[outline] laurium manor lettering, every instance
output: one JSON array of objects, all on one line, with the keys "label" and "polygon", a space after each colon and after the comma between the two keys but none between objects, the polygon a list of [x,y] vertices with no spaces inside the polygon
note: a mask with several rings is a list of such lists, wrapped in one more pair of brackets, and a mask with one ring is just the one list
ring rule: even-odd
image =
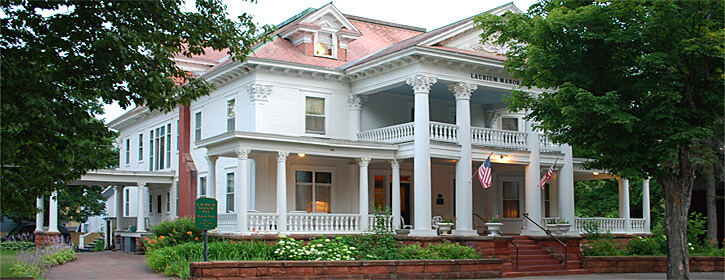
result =
[{"label": "laurium manor lettering", "polygon": [[518,80],[499,77],[494,76],[490,76],[482,74],[471,73],[471,78],[474,79],[492,82],[500,83],[519,86],[522,82]]}]

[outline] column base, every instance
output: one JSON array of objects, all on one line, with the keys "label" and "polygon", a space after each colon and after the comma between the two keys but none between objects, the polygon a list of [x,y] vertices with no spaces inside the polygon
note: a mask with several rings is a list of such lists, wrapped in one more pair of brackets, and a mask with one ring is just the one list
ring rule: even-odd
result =
[{"label": "column base", "polygon": [[34,233],[34,240],[37,248],[38,247],[43,247],[52,245],[56,243],[61,243],[62,241],[61,233],[59,232],[36,231]]},{"label": "column base", "polygon": [[432,229],[411,229],[409,235],[410,236],[419,236],[423,237],[428,236],[437,236],[437,231]]},{"label": "column base", "polygon": [[475,230],[466,230],[460,229],[462,230],[455,229],[453,230],[452,231],[452,235],[457,236],[478,236],[478,232]]}]

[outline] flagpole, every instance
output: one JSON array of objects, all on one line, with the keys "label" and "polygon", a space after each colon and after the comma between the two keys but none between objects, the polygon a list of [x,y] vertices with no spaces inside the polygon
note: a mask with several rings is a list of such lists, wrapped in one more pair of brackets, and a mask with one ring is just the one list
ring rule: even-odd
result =
[{"label": "flagpole", "polygon": [[[472,180],[476,175],[478,171],[478,169],[476,169],[471,177],[472,178],[469,178],[468,182],[471,182]],[[487,158],[491,158],[490,157],[493,153],[492,151]]]}]

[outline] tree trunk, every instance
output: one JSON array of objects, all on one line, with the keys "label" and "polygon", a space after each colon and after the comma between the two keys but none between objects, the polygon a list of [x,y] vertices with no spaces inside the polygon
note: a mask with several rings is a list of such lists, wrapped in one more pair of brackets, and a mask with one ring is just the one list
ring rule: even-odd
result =
[{"label": "tree trunk", "polygon": [[705,171],[706,193],[707,215],[707,240],[706,245],[711,245],[713,240],[715,240],[714,246],[718,247],[717,246],[718,242],[717,241],[717,211],[716,198],[715,175],[715,169],[714,164],[707,166]]},{"label": "tree trunk", "polygon": [[687,243],[687,218],[691,199],[694,180],[695,169],[693,164],[690,159],[690,155],[691,151],[689,147],[681,148],[678,153],[678,162],[672,165],[672,169],[671,176],[663,176],[660,180],[662,184],[664,192],[666,205],[665,210],[665,224],[667,240],[667,279],[689,279],[689,253]]}]

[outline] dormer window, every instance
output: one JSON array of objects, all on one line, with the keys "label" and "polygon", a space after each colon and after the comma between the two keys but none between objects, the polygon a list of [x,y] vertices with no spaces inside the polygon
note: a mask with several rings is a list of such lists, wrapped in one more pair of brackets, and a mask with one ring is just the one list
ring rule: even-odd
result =
[{"label": "dormer window", "polygon": [[321,56],[333,58],[336,58],[335,38],[333,33],[321,31],[319,31],[315,37],[315,56]]}]

